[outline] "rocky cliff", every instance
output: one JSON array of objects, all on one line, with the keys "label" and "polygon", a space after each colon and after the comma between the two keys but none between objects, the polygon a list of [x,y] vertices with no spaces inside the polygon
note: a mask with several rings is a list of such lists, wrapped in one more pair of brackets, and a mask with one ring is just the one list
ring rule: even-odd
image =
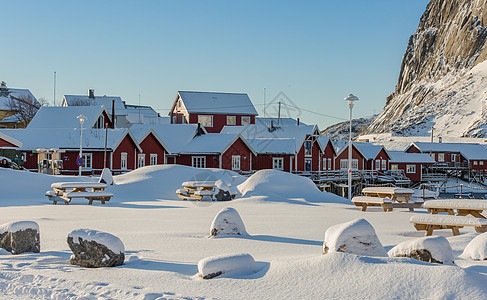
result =
[{"label": "rocky cliff", "polygon": [[487,47],[485,47],[487,36],[487,0],[431,0],[421,18],[417,31],[410,37],[407,49],[403,57],[399,78],[395,90],[386,100],[386,104],[382,112],[367,129],[367,133],[382,133],[391,131],[397,135],[426,135],[435,125],[435,132],[441,135],[472,136],[485,136],[485,110],[482,106],[487,98],[487,65],[481,63],[487,59]]}]

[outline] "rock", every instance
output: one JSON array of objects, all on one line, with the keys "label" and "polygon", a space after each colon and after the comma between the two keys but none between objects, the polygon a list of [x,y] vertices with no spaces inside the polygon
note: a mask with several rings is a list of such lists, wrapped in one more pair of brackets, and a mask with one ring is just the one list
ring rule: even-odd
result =
[{"label": "rock", "polygon": [[227,201],[232,200],[232,188],[227,184],[221,180],[217,180],[215,183],[215,188],[217,192],[214,196],[214,198],[218,201]]},{"label": "rock", "polygon": [[374,256],[383,257],[388,256],[386,252],[378,238],[372,225],[364,219],[358,219],[345,223],[335,225],[327,229],[325,233],[325,238],[323,246],[323,254],[327,254],[329,252],[342,252],[366,256]]},{"label": "rock", "polygon": [[40,253],[40,238],[39,227],[37,223],[32,221],[20,221],[6,224],[0,226],[0,248],[3,248],[13,254],[20,254],[26,252]]},{"label": "rock", "polygon": [[464,250],[460,257],[467,259],[480,260],[487,260],[487,233],[482,233],[471,240]]},{"label": "rock", "polygon": [[104,183],[108,185],[113,185],[114,183],[112,174],[109,168],[104,168],[100,176],[99,183]]},{"label": "rock", "polygon": [[230,207],[228,207],[219,211],[219,212],[215,217],[211,225],[210,230],[210,237],[221,235],[247,235],[246,229],[244,224],[240,216],[236,210]]},{"label": "rock", "polygon": [[208,257],[199,261],[198,264],[198,272],[200,276],[204,279],[210,279],[218,276],[224,274],[240,275],[256,273],[257,269],[256,264],[254,258],[250,254],[244,253],[239,253],[237,254],[232,254]]},{"label": "rock", "polygon": [[70,264],[89,268],[108,267],[115,267],[123,264],[125,256],[124,255],[125,250],[123,244],[119,238],[111,234],[94,230],[84,229],[79,229],[71,232],[68,236],[67,241],[70,248],[74,254],[70,257]]},{"label": "rock", "polygon": [[447,239],[441,236],[429,236],[410,240],[403,242],[397,245],[388,252],[389,257],[408,257],[427,262],[443,264],[454,264],[452,249]]}]

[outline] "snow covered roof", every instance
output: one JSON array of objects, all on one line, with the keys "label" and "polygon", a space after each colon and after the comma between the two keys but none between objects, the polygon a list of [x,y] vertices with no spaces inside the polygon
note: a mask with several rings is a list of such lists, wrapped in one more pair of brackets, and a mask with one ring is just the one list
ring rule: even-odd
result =
[{"label": "snow covered roof", "polygon": [[64,95],[63,99],[62,106],[105,106],[110,113],[112,109],[112,100],[115,100],[115,106],[116,114],[119,115],[118,112],[119,110],[123,111],[125,110],[125,106],[121,98],[117,96],[95,96],[93,99],[86,95]]},{"label": "snow covered roof", "polygon": [[221,114],[248,115],[256,115],[258,114],[247,94],[239,93],[225,93],[205,92],[183,91],[179,91],[176,99],[171,110],[172,113],[177,102],[181,99],[188,113],[198,113]]},{"label": "snow covered roof", "polygon": [[9,102],[12,98],[13,97],[27,100],[28,99],[32,99],[35,105],[40,106],[40,104],[31,92],[27,89],[4,88],[0,88],[0,110],[10,110],[9,106]]},{"label": "snow covered roof", "polygon": [[134,124],[130,127],[130,131],[133,135],[136,140],[136,141],[140,144],[151,132],[154,136],[163,147],[169,152],[169,149],[161,139],[159,135],[152,129],[152,125],[148,124]]},{"label": "snow covered roof", "polygon": [[[198,136],[188,142],[179,153],[182,154],[219,154],[224,153],[238,138],[242,138],[240,134],[229,134],[210,133]],[[249,144],[243,139],[241,140],[255,153]]]},{"label": "snow covered roof", "polygon": [[[318,138],[318,142],[322,150],[324,151],[327,145],[330,140],[331,139],[327,136],[321,136]],[[334,146],[332,142],[332,148],[336,155],[336,151]]]},{"label": "snow covered roof", "polygon": [[414,145],[423,153],[434,152],[458,152],[467,159],[470,160],[474,159],[481,160],[487,160],[487,151],[483,146],[479,144],[469,143],[442,143],[420,142],[413,142],[408,148]]},{"label": "snow covered roof", "polygon": [[16,123],[22,120],[22,116],[19,114],[15,114],[4,118],[0,120],[0,123]]},{"label": "snow covered roof", "polygon": [[[387,150],[381,145],[377,145],[365,142],[353,142],[353,147],[355,147],[367,160],[371,160],[376,158],[380,151],[383,149],[385,150],[386,154],[388,154]],[[338,142],[333,142],[333,143],[337,150],[337,155],[339,155],[346,149],[348,145],[348,141],[336,141]]]},{"label": "snow covered roof", "polygon": [[283,125],[278,128],[274,128],[271,132],[268,127],[261,124],[248,124],[243,126],[227,126],[223,127],[221,133],[228,134],[232,134],[239,133],[247,140],[251,139],[264,138],[288,138],[296,140],[295,147],[295,151],[298,152],[301,148],[307,136],[312,135],[319,136],[319,128],[315,125]]},{"label": "snow covered roof", "polygon": [[[279,124],[282,125],[297,125],[297,120],[292,118],[280,118],[280,120],[277,119],[279,118],[256,118],[256,123],[258,123],[262,125],[267,125],[269,128],[272,120],[273,125],[276,126]],[[300,125],[308,125],[304,123],[300,121]]]},{"label": "snow covered roof", "polygon": [[[4,134],[23,143],[20,150],[34,150],[40,148],[79,149],[80,143],[80,129],[59,128],[54,130],[50,128],[34,128],[30,129],[0,129],[0,134]],[[105,129],[83,129],[83,149],[104,149],[105,141]],[[109,129],[107,137],[107,149],[116,149],[127,134],[133,139],[140,152],[141,150],[135,139],[128,129]]]},{"label": "snow covered roof", "polygon": [[259,154],[295,154],[295,140],[291,138],[258,138],[256,139],[249,139],[247,140],[251,147]]},{"label": "snow covered roof", "polygon": [[1,139],[9,143],[14,145],[19,148],[21,148],[23,144],[23,143],[13,137],[8,135],[8,134],[0,132],[0,139]]},{"label": "snow covered roof", "polygon": [[158,114],[152,107],[148,106],[144,106],[125,104],[125,112],[127,120],[131,123],[146,124],[159,124],[157,118],[158,118]]},{"label": "snow covered roof", "polygon": [[401,151],[387,151],[391,158],[390,161],[392,163],[431,163],[431,164],[435,163],[435,161],[429,154],[423,153],[408,153]]},{"label": "snow covered roof", "polygon": [[104,106],[58,106],[52,107],[42,106],[28,125],[27,128],[79,128],[81,123],[77,117],[82,114],[87,118],[82,126],[85,128],[92,128],[104,111],[110,117],[109,113]]},{"label": "snow covered roof", "polygon": [[[170,153],[178,153],[182,151],[187,143],[195,137],[197,133],[198,127],[196,124],[154,124],[148,125],[134,124],[131,128],[143,127],[144,126],[152,128],[154,132],[158,135],[162,142],[166,145],[167,149]],[[202,126],[201,130],[206,133],[206,131]]]}]

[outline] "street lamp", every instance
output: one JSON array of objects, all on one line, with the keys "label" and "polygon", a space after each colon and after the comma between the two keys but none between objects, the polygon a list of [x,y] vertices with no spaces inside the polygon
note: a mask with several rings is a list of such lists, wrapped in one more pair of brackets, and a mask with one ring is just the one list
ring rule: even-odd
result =
[{"label": "street lamp", "polygon": [[[80,123],[80,147],[79,156],[81,159],[82,162],[82,140],[83,124],[87,117],[82,114],[76,117],[79,119]],[[79,165],[79,176],[81,176],[82,164],[81,162]]]},{"label": "street lamp", "polygon": [[354,105],[354,101],[359,101],[358,97],[357,97],[352,94],[348,94],[350,95],[343,100],[348,101],[348,103],[350,111],[350,120],[349,133],[348,154],[348,199],[351,203],[352,183],[352,110]]}]

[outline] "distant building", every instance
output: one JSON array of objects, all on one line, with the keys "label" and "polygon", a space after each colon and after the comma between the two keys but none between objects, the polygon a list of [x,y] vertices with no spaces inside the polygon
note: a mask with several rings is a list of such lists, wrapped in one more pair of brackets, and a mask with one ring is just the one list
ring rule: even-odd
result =
[{"label": "distant building", "polygon": [[210,133],[219,133],[224,126],[238,126],[248,124],[255,124],[255,118],[258,114],[247,94],[231,93],[198,92],[184,91],[179,91],[169,113],[171,120],[171,124],[195,124],[199,123]]},{"label": "distant building", "polygon": [[[22,89],[8,88],[5,82],[2,81],[0,85],[0,128],[24,128],[26,126],[37,110],[41,105],[31,92],[27,89]],[[19,102],[28,111],[19,112],[15,107]]]}]

